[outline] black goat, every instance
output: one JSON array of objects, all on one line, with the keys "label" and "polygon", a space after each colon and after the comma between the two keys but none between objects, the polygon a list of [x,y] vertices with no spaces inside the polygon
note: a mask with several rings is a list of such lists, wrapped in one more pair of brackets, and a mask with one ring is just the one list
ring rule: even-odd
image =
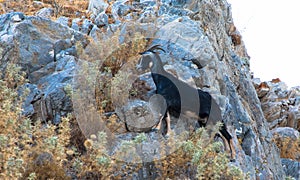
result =
[{"label": "black goat", "polygon": [[165,99],[167,106],[165,114],[161,116],[161,118],[158,124],[155,129],[159,130],[160,128],[162,119],[165,118],[167,126],[167,131],[166,135],[168,136],[171,129],[170,126],[170,116],[169,112],[175,112],[180,115],[182,113],[190,117],[198,119],[199,125],[202,126],[210,125],[214,125],[219,121],[223,123],[220,129],[221,136],[224,142],[226,149],[231,151],[231,158],[234,159],[235,157],[235,150],[233,145],[232,136],[228,132],[226,126],[223,121],[221,111],[218,105],[209,93],[193,87],[184,82],[179,80],[169,73],[164,70],[162,62],[160,57],[156,50],[161,50],[165,52],[159,45],[156,45],[141,53],[142,57],[141,57],[137,66],[137,69],[142,70],[151,69],[151,74],[153,79],[156,86],[156,94],[160,95]]}]

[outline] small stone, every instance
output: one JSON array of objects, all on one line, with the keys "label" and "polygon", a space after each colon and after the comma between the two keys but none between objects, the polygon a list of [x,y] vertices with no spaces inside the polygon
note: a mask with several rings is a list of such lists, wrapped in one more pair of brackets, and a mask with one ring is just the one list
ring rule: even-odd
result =
[{"label": "small stone", "polygon": [[11,19],[13,22],[20,22],[24,20],[25,18],[23,14],[16,14],[12,16]]},{"label": "small stone", "polygon": [[88,139],[84,142],[84,145],[87,149],[91,149],[93,146],[93,141],[89,139]]},{"label": "small stone", "polygon": [[101,13],[96,17],[95,22],[96,25],[102,27],[103,26],[107,26],[108,24],[108,15],[103,12],[104,13]]},{"label": "small stone", "polygon": [[93,135],[90,135],[90,138],[93,140],[97,139],[97,136],[95,134],[91,134]]},{"label": "small stone", "polygon": [[72,156],[74,153],[74,151],[72,150],[68,150],[67,149],[66,154]]},{"label": "small stone", "polygon": [[33,1],[33,5],[35,8],[39,8],[44,6],[44,3],[39,1]]},{"label": "small stone", "polygon": [[54,15],[54,10],[51,8],[43,8],[37,12],[36,15],[40,17],[49,18]]}]

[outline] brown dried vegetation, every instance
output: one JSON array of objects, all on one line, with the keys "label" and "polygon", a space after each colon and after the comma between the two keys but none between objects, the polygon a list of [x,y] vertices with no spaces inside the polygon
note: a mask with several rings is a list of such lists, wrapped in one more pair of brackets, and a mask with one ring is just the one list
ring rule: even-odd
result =
[{"label": "brown dried vegetation", "polygon": [[26,14],[27,15],[33,15],[38,11],[43,8],[53,8],[54,12],[54,16],[52,18],[54,19],[60,16],[64,16],[72,18],[79,18],[83,16],[88,17],[89,17],[89,13],[86,11],[88,6],[89,2],[88,0],[43,0],[39,1],[29,0],[0,0],[1,3],[0,8],[0,14],[2,14],[10,12],[22,12]]},{"label": "brown dried vegetation", "polygon": [[288,137],[282,138],[279,137],[275,135],[274,139],[277,146],[280,150],[280,157],[283,158],[287,158],[292,159],[298,161],[300,161],[300,138],[296,139],[297,140]]}]

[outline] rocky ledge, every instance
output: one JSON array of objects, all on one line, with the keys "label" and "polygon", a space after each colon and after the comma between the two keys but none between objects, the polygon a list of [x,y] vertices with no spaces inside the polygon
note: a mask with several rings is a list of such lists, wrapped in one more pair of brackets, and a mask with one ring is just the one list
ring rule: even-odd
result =
[{"label": "rocky ledge", "polygon": [[[0,16],[0,49],[1,59],[0,70],[4,72],[8,63],[13,62],[20,65],[28,78],[28,83],[23,86],[30,90],[23,106],[25,115],[35,120],[50,121],[56,124],[61,123],[61,118],[72,112],[84,112],[76,118],[83,132],[88,137],[95,132],[105,129],[103,124],[94,121],[97,117],[87,114],[92,108],[70,95],[70,89],[78,89],[78,71],[86,61],[87,67],[96,66],[91,59],[95,62],[105,64],[105,59],[98,59],[101,49],[113,45],[104,43],[112,37],[117,37],[119,45],[130,42],[127,35],[138,33],[146,39],[151,39],[151,44],[161,44],[166,51],[162,56],[164,68],[175,74],[178,78],[194,86],[210,92],[217,101],[222,110],[224,121],[233,137],[234,146],[237,151],[236,160],[232,165],[237,166],[251,179],[283,179],[287,176],[300,177],[291,161],[279,158],[281,154],[274,141],[276,134],[283,137],[295,135],[294,139],[299,139],[299,124],[300,118],[299,109],[300,103],[299,88],[287,89],[284,83],[275,81],[271,82],[262,82],[252,79],[250,68],[250,60],[240,34],[235,27],[231,14],[231,6],[225,1],[181,1],[177,0],[147,1],[119,1],[108,3],[104,1],[95,1],[91,0],[89,9],[92,13],[91,19],[69,19],[65,17],[61,17],[55,22],[42,15],[44,10],[39,12],[36,16],[27,16],[22,13],[8,13]],[[119,76],[123,67],[115,69],[97,69],[99,74],[97,82],[105,82]],[[142,94],[146,98],[138,100],[147,102],[147,93],[153,93],[155,87],[146,73],[133,79],[143,79],[149,89]],[[148,140],[144,145],[150,154],[156,151],[157,138],[152,132],[147,134]],[[137,133],[126,132],[123,127],[122,132],[115,137],[119,139],[132,139]],[[91,104],[95,103],[95,93],[94,89],[85,91]],[[140,179],[149,177],[151,167],[143,167]],[[141,108],[136,103],[128,107],[119,107],[135,112],[135,107]],[[93,43],[100,44],[100,50],[95,52],[91,48]],[[283,133],[280,127],[289,127],[294,129],[288,129]],[[81,85],[91,80],[85,77]],[[195,178],[186,174],[181,177]],[[117,142],[112,149],[119,147]],[[107,105],[105,101],[101,101],[102,105]],[[82,57],[83,50],[87,55]],[[180,128],[173,124],[172,128]],[[117,123],[124,124],[123,120]],[[117,113],[108,111],[104,113]],[[143,131],[142,128],[135,131]]]}]

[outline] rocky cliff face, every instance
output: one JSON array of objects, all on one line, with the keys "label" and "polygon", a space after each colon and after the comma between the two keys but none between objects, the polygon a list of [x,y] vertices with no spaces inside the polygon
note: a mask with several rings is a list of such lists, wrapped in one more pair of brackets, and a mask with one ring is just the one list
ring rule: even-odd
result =
[{"label": "rocky cliff face", "polygon": [[277,145],[280,149],[280,155],[283,159],[282,158],[282,163],[284,167],[285,172],[290,176],[297,178],[299,178],[299,156],[300,158],[299,149],[299,125],[300,119],[299,114],[300,110],[299,101],[299,87],[293,87],[288,89],[285,83],[281,82],[279,78],[278,78],[268,82],[262,82],[258,79],[254,79],[253,83],[257,91],[258,96],[261,102],[262,108],[263,111],[268,124],[271,131],[274,136],[275,141]]},{"label": "rocky cliff face", "polygon": [[[263,83],[253,81],[249,67],[250,63],[244,44],[238,31],[235,27],[231,14],[230,4],[225,1],[180,1],[176,0],[148,1],[116,1],[109,4],[104,1],[95,1],[91,0],[89,9],[92,13],[92,19],[69,19],[65,17],[58,18],[56,22],[37,16],[26,16],[21,13],[13,13],[0,15],[0,37],[1,71],[5,71],[6,63],[11,62],[19,63],[27,74],[29,81],[25,86],[29,88],[30,92],[24,104],[24,114],[33,118],[56,123],[61,122],[61,117],[72,112],[82,112],[86,104],[79,104],[78,98],[70,98],[68,91],[70,87],[78,88],[78,78],[76,72],[81,68],[82,62],[90,60],[95,55],[91,53],[89,57],[80,56],[80,51],[89,51],[92,42],[104,43],[104,40],[117,35],[120,43],[128,43],[127,35],[139,33],[150,44],[161,44],[167,53],[160,53],[166,69],[174,74],[180,79],[194,86],[210,92],[217,101],[222,110],[224,121],[233,137],[236,151],[237,149],[236,162],[231,163],[239,168],[252,179],[284,179],[286,174],[281,163],[279,150],[274,142],[274,136],[270,130],[278,126],[287,126],[299,130],[299,89],[295,88],[289,91],[281,84]],[[88,122],[81,119],[97,118],[86,113],[78,116],[79,125],[86,124],[81,128],[87,136],[102,128],[96,128],[104,125],[99,123],[87,125]],[[101,82],[112,76],[118,77],[122,69],[122,62],[116,72],[104,71],[99,77]],[[151,94],[155,88],[148,74],[138,76],[139,79],[144,79]],[[133,135],[124,131],[121,136],[117,135],[116,139],[129,138]],[[149,168],[144,168],[144,179],[149,173]],[[90,97],[94,103],[93,91],[88,91]],[[119,117],[127,113],[121,114],[124,107],[119,107]],[[134,110],[135,104],[130,106],[126,111]],[[155,145],[155,141],[149,142],[149,146]],[[102,44],[103,49],[111,44]],[[97,59],[104,64],[104,59]],[[140,131],[144,128],[135,127]],[[178,128],[173,123],[172,128]]]},{"label": "rocky cliff face", "polygon": [[273,129],[277,127],[290,127],[295,129],[299,131],[299,122],[300,118],[299,111],[299,87],[295,87],[288,89],[285,83],[280,81],[280,79],[274,79],[269,82],[262,82],[258,79],[254,79],[254,85],[258,93],[258,97],[261,99],[262,109],[266,118],[270,128]]}]

